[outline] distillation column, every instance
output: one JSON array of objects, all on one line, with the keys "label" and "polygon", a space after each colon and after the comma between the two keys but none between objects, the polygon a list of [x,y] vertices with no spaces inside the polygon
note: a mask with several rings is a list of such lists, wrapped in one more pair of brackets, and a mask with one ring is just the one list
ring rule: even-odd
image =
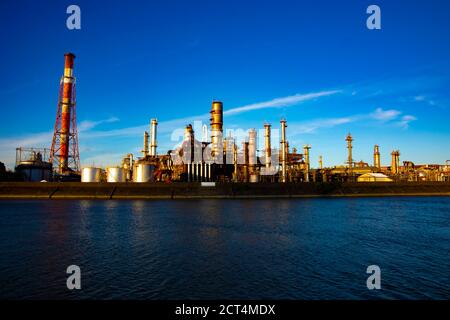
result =
[{"label": "distillation column", "polygon": [[251,129],[249,132],[249,142],[248,146],[249,158],[250,182],[258,182],[257,167],[257,133],[255,129]]},{"label": "distillation column", "polygon": [[376,145],[374,147],[374,165],[375,169],[379,172],[381,171],[381,165],[380,156],[379,147],[380,146]]},{"label": "distillation column", "polygon": [[233,161],[234,169],[233,178],[234,182],[237,182],[238,180],[238,153],[237,148],[236,141],[234,141],[233,146]]},{"label": "distillation column", "polygon": [[157,119],[151,119],[151,129],[150,133],[151,137],[150,148],[150,156],[152,157],[156,157],[157,155],[156,151],[157,145]]},{"label": "distillation column", "polygon": [[319,157],[319,169],[322,170],[323,168],[323,159],[321,154]]},{"label": "distillation column", "polygon": [[193,162],[194,160],[194,131],[191,124],[190,124],[185,127],[184,139],[183,148],[183,155],[185,163],[187,166],[187,181],[190,182],[195,175],[195,170]]},{"label": "distillation column", "polygon": [[243,168],[244,178],[244,182],[248,182],[249,180],[249,167],[248,169],[249,161],[249,143],[247,142],[243,142],[243,153],[244,163]]},{"label": "distillation column", "polygon": [[149,147],[149,135],[147,131],[145,131],[144,134],[143,148],[142,152],[143,154],[143,158],[146,158],[148,156],[149,152],[148,145]]},{"label": "distillation column", "polygon": [[348,133],[347,137],[346,137],[348,153],[348,157],[347,161],[348,167],[348,172],[349,176],[353,177],[353,167],[352,148],[352,143],[353,139],[350,133]]},{"label": "distillation column", "polygon": [[217,159],[217,157],[221,156],[220,149],[222,145],[223,125],[223,106],[222,102],[218,101],[213,101],[212,105],[210,122],[211,130],[211,140],[212,148],[211,152],[213,158]]},{"label": "distillation column", "polygon": [[282,119],[280,122],[281,126],[281,144],[282,158],[281,156],[282,171],[281,182],[286,182],[287,176],[286,178],[287,167],[286,169],[287,161],[287,150],[286,133],[286,129],[287,125],[286,124],[286,120]]},{"label": "distillation column", "polygon": [[305,166],[305,181],[308,182],[309,182],[310,163],[309,152],[309,151],[311,148],[311,146],[307,144],[307,145],[304,146],[304,150]]},{"label": "distillation column", "polygon": [[265,131],[265,166],[268,170],[271,166],[271,126],[270,124],[266,124],[264,125]]},{"label": "distillation column", "polygon": [[391,167],[391,174],[393,175],[397,175],[399,172],[399,158],[400,154],[399,150],[394,150],[391,154],[392,158]]}]

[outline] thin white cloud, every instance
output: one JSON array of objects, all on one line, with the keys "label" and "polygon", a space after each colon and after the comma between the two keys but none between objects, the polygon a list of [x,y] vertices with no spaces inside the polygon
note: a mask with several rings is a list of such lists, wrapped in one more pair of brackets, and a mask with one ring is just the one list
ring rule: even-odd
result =
[{"label": "thin white cloud", "polygon": [[388,110],[384,110],[381,108],[377,108],[371,115],[371,117],[377,120],[384,121],[389,121],[394,119],[398,117],[401,113],[401,111],[396,110],[392,109]]},{"label": "thin white cloud", "polygon": [[270,108],[277,108],[290,106],[298,104],[302,102],[315,99],[320,97],[329,96],[341,92],[340,90],[333,90],[329,91],[325,91],[313,93],[303,94],[298,94],[290,96],[280,98],[276,98],[268,101],[252,104],[247,105],[240,107],[234,108],[224,111],[224,115],[234,115],[250,111],[263,109]]},{"label": "thin white cloud", "polygon": [[413,100],[417,102],[420,102],[429,104],[431,106],[435,106],[436,104],[435,100],[433,100],[430,96],[424,95],[418,95],[413,97]]},{"label": "thin white cloud", "polygon": [[295,123],[289,123],[288,126],[290,134],[296,135],[300,134],[315,133],[318,129],[325,128],[330,128],[341,125],[346,124],[357,121],[359,116],[351,116],[349,117],[331,118],[321,119],[317,119],[310,121],[298,123],[294,122]]},{"label": "thin white cloud", "polygon": [[425,96],[421,95],[417,95],[419,96],[415,96],[414,99],[416,101],[424,101],[425,100]]},{"label": "thin white cloud", "polygon": [[115,117],[111,117],[109,118],[97,121],[85,120],[80,122],[77,127],[78,127],[78,131],[81,132],[89,130],[94,128],[104,123],[111,123],[119,121],[119,118]]},{"label": "thin white cloud", "polygon": [[329,128],[357,122],[370,120],[393,125],[399,126],[405,129],[409,127],[409,122],[417,120],[417,118],[411,115],[405,115],[398,119],[402,112],[394,109],[384,110],[378,107],[375,111],[367,114],[357,114],[345,117],[332,118],[316,119],[304,122],[292,122],[288,124],[290,134],[294,135],[303,134],[316,133],[318,129]]},{"label": "thin white cloud", "polygon": [[418,119],[414,116],[410,115],[404,115],[397,124],[404,129],[410,128],[409,127],[409,123],[413,121],[415,121]]}]

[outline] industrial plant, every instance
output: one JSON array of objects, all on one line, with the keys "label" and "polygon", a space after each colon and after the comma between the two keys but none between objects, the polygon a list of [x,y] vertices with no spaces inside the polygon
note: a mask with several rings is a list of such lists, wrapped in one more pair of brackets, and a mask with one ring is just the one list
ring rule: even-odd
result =
[{"label": "industrial plant", "polygon": [[74,54],[66,53],[64,71],[60,84],[53,138],[50,149],[26,148],[19,147],[16,151],[16,172],[23,181],[71,181],[115,183],[119,182],[142,183],[196,182],[265,183],[352,182],[385,182],[450,181],[450,160],[443,164],[415,164],[410,161],[400,162],[400,150],[391,150],[391,164],[383,167],[380,160],[381,147],[377,145],[373,146],[373,162],[354,161],[352,153],[354,139],[350,133],[342,139],[342,147],[347,149],[347,159],[344,165],[324,168],[322,154],[318,159],[318,168],[312,168],[310,154],[311,145],[301,146],[302,152],[289,144],[288,123],[287,119],[281,119],[279,125],[280,141],[272,141],[272,129],[276,124],[262,123],[260,129],[264,134],[264,146],[258,150],[258,128],[250,129],[243,142],[238,144],[236,136],[224,136],[223,101],[212,101],[209,128],[205,125],[200,133],[194,131],[192,124],[186,124],[183,141],[175,148],[165,153],[158,153],[158,122],[156,118],[149,120],[149,131],[143,132],[142,154],[138,156],[131,153],[124,155],[122,161],[115,166],[105,168],[80,166],[80,159],[76,115],[76,80],[74,74]]}]

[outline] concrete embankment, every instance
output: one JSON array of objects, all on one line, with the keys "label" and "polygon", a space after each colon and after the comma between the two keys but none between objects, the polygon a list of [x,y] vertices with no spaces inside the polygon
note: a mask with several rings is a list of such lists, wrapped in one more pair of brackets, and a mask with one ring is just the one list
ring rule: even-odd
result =
[{"label": "concrete embankment", "polygon": [[205,187],[198,183],[106,183],[50,183],[2,182],[0,186],[0,199],[188,199],[211,198],[237,199],[244,198],[290,198],[313,197],[359,197],[382,196],[450,196],[450,182],[420,182],[398,183],[271,183],[218,183],[212,187]]}]

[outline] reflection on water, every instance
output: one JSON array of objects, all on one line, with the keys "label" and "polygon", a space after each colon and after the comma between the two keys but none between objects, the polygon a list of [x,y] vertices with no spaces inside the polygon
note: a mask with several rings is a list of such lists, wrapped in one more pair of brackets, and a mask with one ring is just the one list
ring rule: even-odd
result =
[{"label": "reflection on water", "polygon": [[[353,299],[392,298],[397,299],[450,298],[449,279],[450,261],[450,198],[421,198],[304,199],[266,200],[108,201],[77,200],[73,201],[0,201],[0,250],[1,298],[47,299],[52,298],[74,299],[79,298],[196,299],[242,299]],[[66,268],[72,264],[80,265],[82,272],[82,291],[71,292],[65,288]],[[377,263],[382,269],[382,291],[369,291],[366,287],[366,267]]]}]

